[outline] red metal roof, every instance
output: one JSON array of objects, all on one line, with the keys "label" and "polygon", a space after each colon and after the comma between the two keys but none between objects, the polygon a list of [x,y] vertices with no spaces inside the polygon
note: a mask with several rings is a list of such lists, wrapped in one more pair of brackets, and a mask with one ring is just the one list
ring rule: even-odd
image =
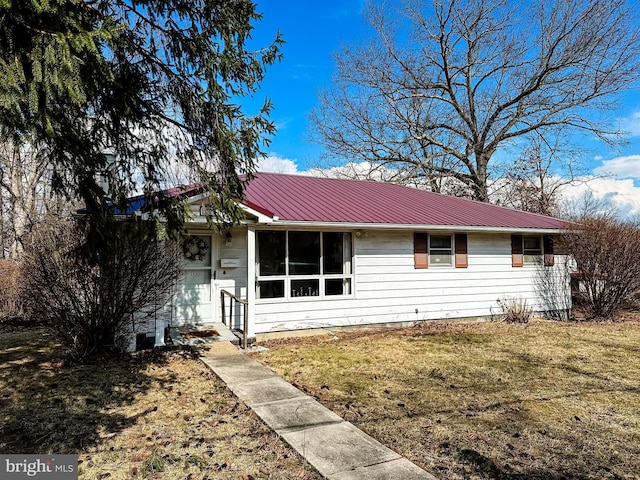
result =
[{"label": "red metal roof", "polygon": [[480,227],[518,229],[562,229],[565,222],[554,218],[489,204],[430,192],[384,182],[364,181],[268,173],[257,173],[246,189],[246,204],[263,212],[269,212],[281,221],[336,223],[404,225],[430,225],[460,227]]}]

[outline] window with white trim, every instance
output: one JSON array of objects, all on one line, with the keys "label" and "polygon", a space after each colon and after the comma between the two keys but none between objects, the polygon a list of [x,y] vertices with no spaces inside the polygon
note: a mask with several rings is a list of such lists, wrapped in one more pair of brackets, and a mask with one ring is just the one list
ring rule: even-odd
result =
[{"label": "window with white trim", "polygon": [[542,249],[542,238],[539,236],[523,236],[523,246],[524,264],[534,264],[536,265],[541,263],[543,250]]},{"label": "window with white trim", "polygon": [[429,237],[429,261],[431,265],[436,266],[440,265],[447,266],[451,266],[452,264],[453,253],[452,244],[452,235],[435,235],[431,234]]},{"label": "window with white trim", "polygon": [[524,236],[520,234],[515,234],[511,236],[511,245],[512,267],[522,267],[525,265],[543,265],[546,267],[551,267],[555,265],[554,244],[554,239],[552,235],[536,236]]},{"label": "window with white trim", "polygon": [[283,231],[264,231],[256,231],[256,245],[257,299],[339,296],[351,295],[353,287],[352,260],[352,243],[351,232]]}]

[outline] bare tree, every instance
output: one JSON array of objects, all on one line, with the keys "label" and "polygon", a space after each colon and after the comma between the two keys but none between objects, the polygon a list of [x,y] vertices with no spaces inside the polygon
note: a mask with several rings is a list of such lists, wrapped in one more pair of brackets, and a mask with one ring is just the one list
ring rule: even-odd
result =
[{"label": "bare tree", "polygon": [[364,45],[349,45],[336,56],[337,68],[332,87],[321,94],[318,108],[312,114],[312,138],[326,147],[329,156],[358,163],[367,162],[374,168],[384,167],[396,172],[396,180],[404,182],[420,177],[435,191],[459,188],[481,201],[489,201],[494,154],[507,146],[513,147],[525,137],[534,134],[553,144],[558,137],[581,132],[613,143],[620,133],[609,124],[605,113],[615,107],[616,94],[621,90],[633,86],[640,76],[640,39],[634,7],[624,0],[576,0],[519,2],[511,0],[433,0],[432,4],[419,0],[405,0],[392,12],[393,4],[369,5],[367,18],[375,33],[374,38]]},{"label": "bare tree", "polygon": [[589,178],[580,164],[575,160],[579,155],[557,145],[549,145],[541,138],[536,136],[516,160],[504,166],[504,171],[500,171],[500,178],[491,184],[491,196],[493,200],[507,206],[543,215],[556,216],[560,215],[561,192],[564,187],[587,182]]},{"label": "bare tree", "polygon": [[183,256],[176,242],[158,239],[155,223],[132,220],[113,222],[110,229],[104,232],[105,247],[90,259],[78,252],[87,235],[88,225],[66,218],[56,220],[51,218],[36,227],[25,244],[25,250],[21,267],[22,273],[21,294],[28,318],[35,319],[52,330],[67,348],[70,357],[77,359],[96,353],[123,350],[127,345],[130,336],[140,322],[144,322],[166,304],[182,271]]},{"label": "bare tree", "polygon": [[588,316],[596,318],[610,318],[628,301],[632,300],[640,291],[640,264],[637,260],[638,251],[640,251],[640,226],[639,222],[622,221],[608,214],[580,218],[563,236],[562,245],[575,261],[577,292]]},{"label": "bare tree", "polygon": [[38,216],[44,209],[46,188],[44,180],[49,166],[46,151],[35,146],[18,143],[10,139],[5,139],[0,145],[0,199],[2,203],[2,257],[16,258],[20,255],[22,239],[36,221]]},{"label": "bare tree", "polygon": [[20,279],[18,262],[10,259],[0,259],[0,324],[6,321],[21,319],[23,311],[19,291]]}]

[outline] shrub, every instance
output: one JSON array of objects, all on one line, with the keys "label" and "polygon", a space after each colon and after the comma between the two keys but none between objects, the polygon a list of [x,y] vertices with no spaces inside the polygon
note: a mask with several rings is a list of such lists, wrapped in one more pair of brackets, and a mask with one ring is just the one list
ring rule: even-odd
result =
[{"label": "shrub", "polygon": [[576,266],[574,277],[577,283],[575,293],[588,318],[611,318],[640,291],[640,263],[637,256],[640,251],[640,228],[637,222],[623,221],[604,215],[600,216],[583,217],[575,224],[573,229],[564,234],[562,240],[564,247],[573,258]]},{"label": "shrub", "polygon": [[34,231],[25,245],[22,294],[29,316],[39,319],[57,333],[73,359],[80,359],[91,354],[125,350],[137,323],[144,321],[167,303],[173,287],[180,276],[182,265],[180,250],[171,240],[160,241],[153,225],[132,220],[114,222],[99,246],[88,246],[84,244],[87,232],[84,224],[69,220],[44,224]]},{"label": "shrub", "polygon": [[533,312],[529,307],[525,299],[515,298],[506,298],[504,299],[498,299],[497,302],[501,310],[501,318],[505,321],[511,323],[528,323],[533,316]]}]

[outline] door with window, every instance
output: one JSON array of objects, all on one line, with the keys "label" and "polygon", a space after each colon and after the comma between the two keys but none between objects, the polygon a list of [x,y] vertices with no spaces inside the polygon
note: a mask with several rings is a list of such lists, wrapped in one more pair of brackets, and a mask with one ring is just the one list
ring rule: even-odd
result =
[{"label": "door with window", "polygon": [[175,325],[201,324],[214,321],[216,310],[215,280],[216,281],[215,262],[218,247],[216,238],[209,235],[187,235],[182,242],[182,251],[185,263],[183,277],[178,287],[174,301],[175,313]]}]

